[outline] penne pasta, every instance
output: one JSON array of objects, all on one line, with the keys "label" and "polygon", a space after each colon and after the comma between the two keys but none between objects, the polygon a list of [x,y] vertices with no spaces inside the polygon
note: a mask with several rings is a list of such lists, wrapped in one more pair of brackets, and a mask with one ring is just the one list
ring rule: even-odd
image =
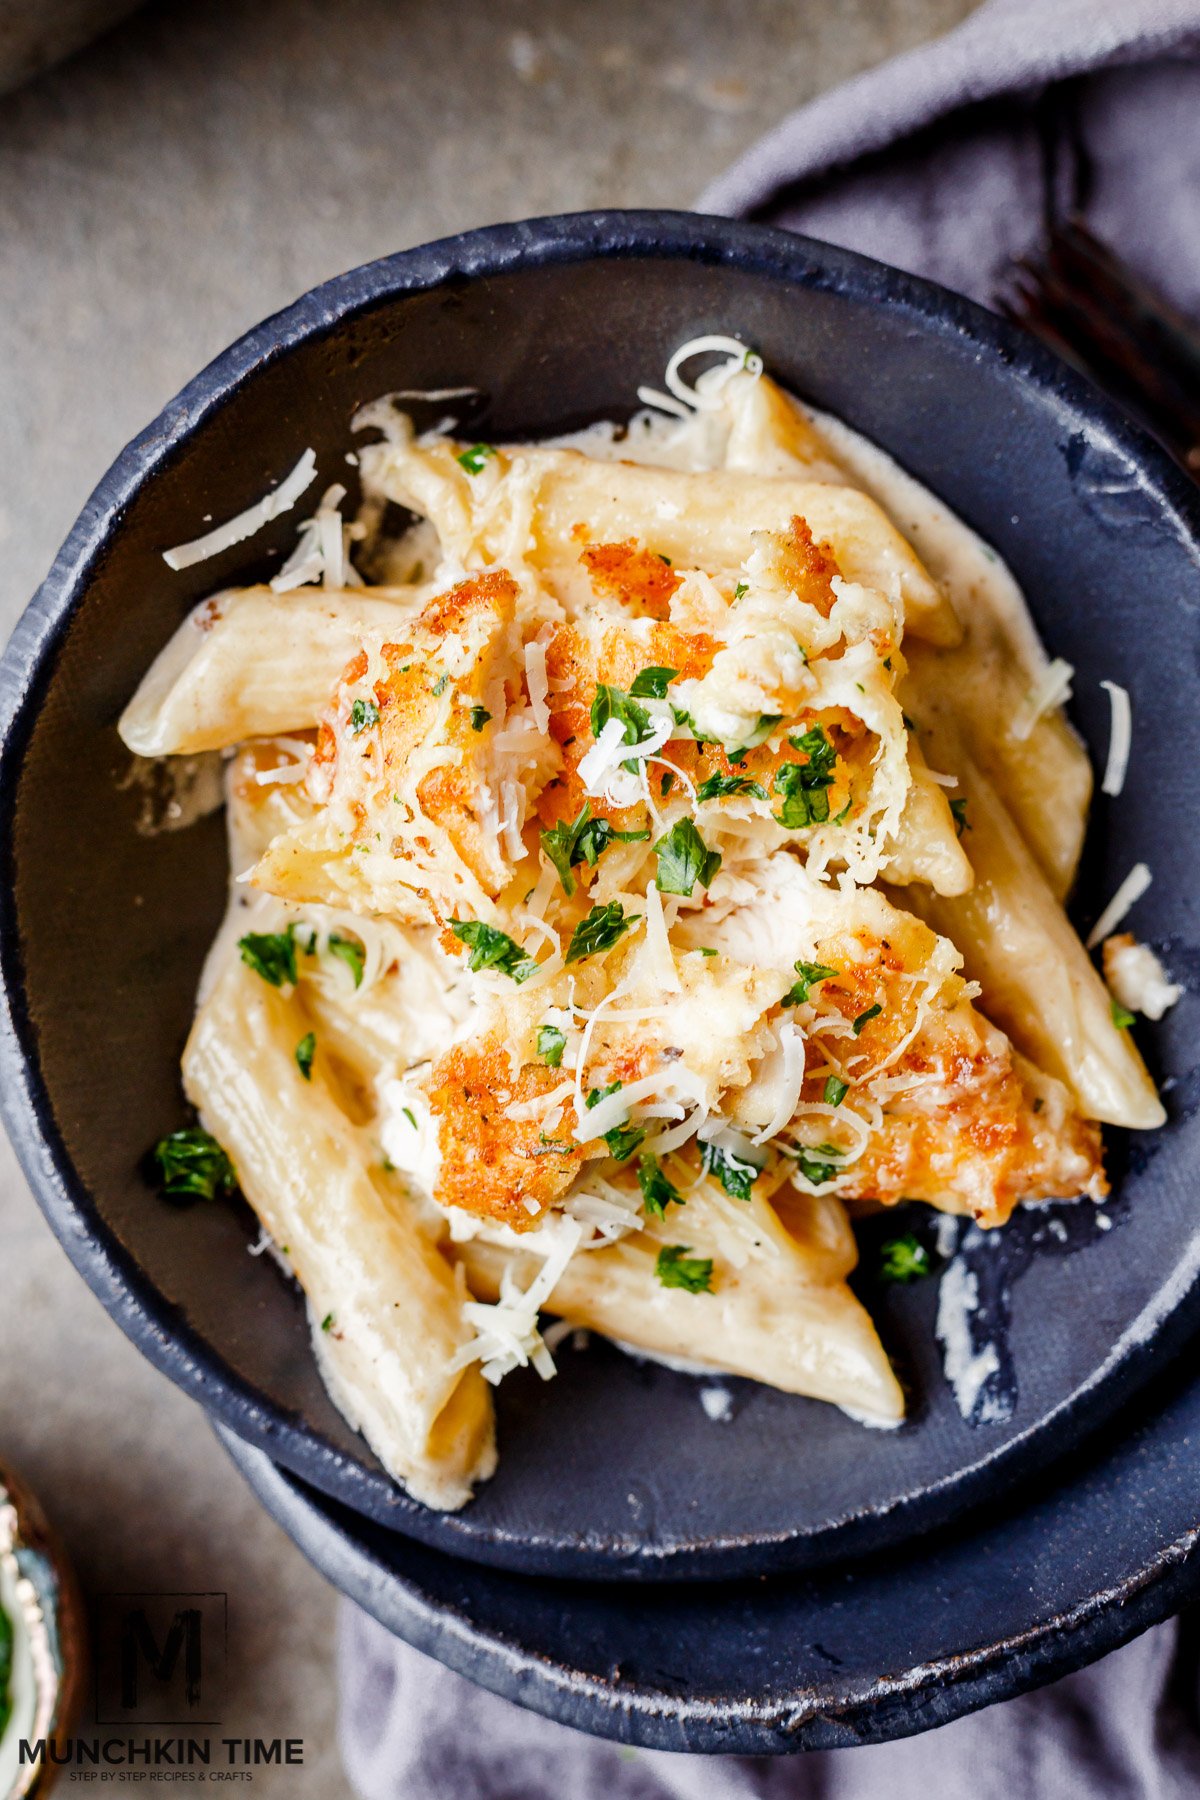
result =
[{"label": "penne pasta", "polygon": [[[791,1197],[778,1213],[770,1201],[732,1202],[703,1182],[689,1193],[685,1212],[677,1221],[647,1221],[641,1230],[615,1244],[573,1258],[550,1293],[545,1309],[577,1326],[592,1329],[646,1354],[768,1382],[782,1390],[834,1403],[875,1424],[898,1425],[904,1417],[904,1398],[868,1315],[844,1280],[857,1259],[852,1232],[837,1201]],[[712,1290],[701,1295],[663,1286],[655,1274],[657,1258],[682,1234],[689,1255],[713,1261]],[[499,1293],[502,1270],[512,1267],[514,1253],[476,1239],[459,1248],[474,1290],[491,1298]]]},{"label": "penne pasta", "polygon": [[849,487],[755,476],[740,470],[715,470],[705,475],[702,489],[690,475],[673,469],[598,462],[573,450],[525,450],[513,445],[496,454],[497,475],[487,491],[479,491],[457,463],[462,448],[447,445],[381,446],[364,453],[369,474],[392,499],[431,517],[445,550],[471,567],[511,561],[514,551],[560,593],[580,593],[579,544],[636,541],[681,568],[698,567],[712,574],[736,574],[752,550],[755,531],[783,531],[795,515],[804,518],[816,542],[828,546],[846,579],[885,592],[898,591],[907,631],[938,643],[954,643],[960,634],[952,606],[884,513],[869,496]]},{"label": "penne pasta", "polygon": [[[120,722],[126,743],[145,756],[226,749],[231,903],[204,972],[183,1082],[201,1120],[158,1145],[166,1192],[217,1194],[237,1180],[306,1297],[328,1390],[395,1477],[430,1506],[462,1506],[496,1461],[489,1387],[520,1366],[554,1374],[542,1313],[600,1332],[637,1354],[760,1381],[885,1427],[902,1422],[905,1399],[869,1315],[849,1284],[858,1250],[846,1209],[923,1205],[998,1229],[1022,1203],[1107,1196],[1099,1121],[1153,1129],[1164,1113],[1128,1028],[1062,909],[1082,845],[1092,775],[1060,706],[1070,671],[1046,659],[1012,578],[971,533],[881,453],[773,385],[736,339],[706,338],[681,348],[666,371],[668,419],[595,426],[551,446],[471,444],[415,429],[386,399],[359,416],[384,436],[361,451],[362,510],[347,527],[330,488],[285,576],[299,586],[221,594],[197,609],[156,661]],[[1159,1015],[1180,993],[1147,949],[1126,938],[1103,954],[1118,991]],[[306,587],[329,566],[338,581],[400,571],[421,587]],[[918,1273],[929,1252],[911,1233],[878,1272]],[[723,357],[690,387],[679,372],[703,352]],[[384,536],[396,503],[418,519],[406,537]]]},{"label": "penne pasta", "polygon": [[905,903],[960,946],[967,975],[980,983],[985,1008],[1032,1061],[1067,1084],[1086,1116],[1133,1129],[1152,1129],[1164,1123],[1165,1113],[1133,1040],[1114,1023],[1109,993],[993,785],[964,757],[959,757],[959,776],[966,796],[975,884],[969,893],[950,897],[915,888],[905,890]]},{"label": "penne pasta", "polygon": [[219,593],[195,608],[160,652],[119,721],[118,730],[129,749],[144,757],[191,754],[227,747],[248,739],[314,728],[343,669],[364,644],[379,644],[393,634],[420,590],[301,590],[278,596],[268,586]]},{"label": "penne pasta", "polygon": [[400,1182],[369,1162],[360,1136],[347,1117],[339,1085],[318,1060],[305,1083],[293,1054],[310,1023],[301,1003],[276,991],[238,962],[230,962],[197,1016],[183,1059],[185,1089],[204,1122],[233,1158],[239,1184],[304,1289],[325,1376],[340,1409],[363,1433],[386,1468],[418,1498],[439,1507],[460,1506],[495,1464],[491,1400],[476,1368],[456,1368],[454,1358],[470,1337],[452,1271]]}]

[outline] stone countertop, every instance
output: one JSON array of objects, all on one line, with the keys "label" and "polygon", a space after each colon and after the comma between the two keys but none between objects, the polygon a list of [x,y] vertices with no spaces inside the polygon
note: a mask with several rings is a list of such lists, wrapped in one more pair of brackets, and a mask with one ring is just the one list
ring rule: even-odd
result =
[{"label": "stone countertop", "polygon": [[[682,206],[761,133],[814,93],[958,23],[974,0],[740,0],[601,0],[456,0],[170,0],[148,6],[87,51],[0,103],[0,626],[6,636],[95,482],[123,445],[197,369],[242,331],[323,278],[378,255],[483,222],[605,205]],[[305,1767],[260,1771],[253,1792],[329,1800],[347,1791],[336,1753],[332,1592],[256,1505],[213,1438],[200,1411],[145,1363],[87,1292],[44,1226],[7,1146],[0,1142],[0,1453],[33,1484],[70,1545],[89,1593],[222,1590],[229,1594],[229,1689],[222,1734],[305,1737]]]}]

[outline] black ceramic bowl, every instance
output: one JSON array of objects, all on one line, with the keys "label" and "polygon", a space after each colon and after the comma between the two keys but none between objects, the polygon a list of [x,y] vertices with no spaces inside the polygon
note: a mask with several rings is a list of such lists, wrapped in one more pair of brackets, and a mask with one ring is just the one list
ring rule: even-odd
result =
[{"label": "black ceramic bowl", "polygon": [[1161,1379],[1052,1481],[1040,1480],[1019,1506],[991,1505],[905,1549],[769,1580],[627,1588],[472,1568],[403,1537],[316,1493],[240,1439],[220,1431],[226,1449],[260,1500],[321,1572],[390,1631],[483,1687],[558,1721],[601,1736],[662,1750],[756,1755],[845,1747],[908,1736],[1054,1680],[1114,1649],[1195,1598],[1200,1564],[1192,1445],[1200,1428],[1200,1383]]},{"label": "black ceramic bowl", "polygon": [[177,1068],[200,964],[222,908],[225,874],[221,820],[153,840],[138,836],[114,722],[150,660],[201,593],[268,574],[294,534],[293,518],[182,576],[167,571],[160,551],[252,502],[312,444],[324,478],[346,480],[351,414],[391,388],[480,387],[468,427],[476,436],[534,435],[621,413],[681,341],[706,331],[737,331],[782,382],[876,439],[995,544],[1025,586],[1049,648],[1076,665],[1076,721],[1101,757],[1108,723],[1101,678],[1118,677],[1135,696],[1135,752],[1124,797],[1098,806],[1078,911],[1087,924],[1137,859],[1156,871],[1135,923],[1185,979],[1197,968],[1200,849],[1193,781],[1200,523],[1195,491],[1154,446],[1080,381],[999,320],[903,274],[792,235],[688,215],[602,214],[499,227],[387,259],[331,282],[256,330],[208,368],[122,456],[94,495],[14,637],[3,665],[4,750],[0,771],[0,951],[7,1004],[2,1047],[5,1118],[33,1185],[74,1262],[135,1342],[228,1427],[337,1500],[448,1551],[517,1569],[586,1576],[740,1575],[857,1553],[930,1525],[1060,1452],[1115,1406],[1195,1323],[1200,1203],[1191,997],[1147,1038],[1158,1073],[1172,1077],[1170,1126],[1131,1147],[1112,1134],[1113,1230],[1098,1231],[1094,1208],[1061,1208],[1065,1247],[1044,1212],[1024,1213],[979,1257],[989,1326],[1006,1323],[1005,1416],[987,1426],[963,1420],[943,1379],[933,1333],[935,1283],[867,1295],[914,1402],[900,1433],[865,1432],[833,1409],[739,1383],[730,1423],[706,1418],[692,1379],[599,1348],[567,1356],[555,1383],[513,1378],[499,1394],[500,1473],[461,1514],[436,1516],[399,1494],[327,1400],[314,1367],[298,1296],[266,1261],[247,1256],[248,1217],[222,1204],[181,1211],[159,1202],[139,1172],[146,1147],[184,1118]]}]

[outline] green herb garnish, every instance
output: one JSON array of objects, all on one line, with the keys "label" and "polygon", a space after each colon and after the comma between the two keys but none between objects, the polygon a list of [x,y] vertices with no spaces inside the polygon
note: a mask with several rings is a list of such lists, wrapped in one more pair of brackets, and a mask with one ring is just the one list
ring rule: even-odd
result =
[{"label": "green herb garnish", "polygon": [[1114,1026],[1121,1030],[1127,1030],[1136,1023],[1136,1015],[1122,1006],[1114,999],[1111,1003],[1111,1015]]},{"label": "green herb garnish", "polygon": [[695,1294],[711,1292],[713,1262],[711,1258],[692,1258],[687,1255],[690,1245],[668,1245],[661,1249],[656,1260],[655,1273],[661,1285],[667,1288],[679,1288]]},{"label": "green herb garnish", "polygon": [[278,988],[296,983],[297,978],[294,933],[295,925],[291,923],[282,933],[249,933],[238,940],[238,947],[242,961],[270,985]]},{"label": "green herb garnish", "polygon": [[449,683],[449,677],[448,673],[443,672],[435,681],[432,686],[431,692],[434,697],[440,697],[445,691]]},{"label": "green herb garnish", "polygon": [[478,920],[451,921],[450,929],[459,940],[470,947],[469,969],[474,972],[491,969],[507,975],[519,984],[530,978],[538,968],[537,960],[532,957],[507,934],[497,928]]},{"label": "green herb garnish", "polygon": [[641,671],[635,678],[629,691],[630,697],[665,699],[667,686],[678,674],[677,670],[661,666],[649,666]]},{"label": "green herb garnish", "polygon": [[855,1018],[852,1023],[852,1029],[855,1036],[859,1036],[864,1026],[872,1019],[882,1012],[882,1004],[876,1003]]},{"label": "green herb garnish", "polygon": [[457,454],[456,459],[460,465],[468,474],[473,476],[480,473],[488,460],[498,454],[492,445],[480,442]]},{"label": "green herb garnish", "polygon": [[703,887],[709,887],[721,864],[721,852],[709,850],[690,818],[684,818],[676,823],[653,847],[658,860],[656,885],[660,892],[690,896],[697,882]]},{"label": "green herb garnish", "polygon": [[664,772],[661,779],[660,790],[661,797],[665,799],[671,791],[675,782],[676,776],[673,770],[669,769]]},{"label": "green herb garnish", "polygon": [[354,985],[356,989],[361,985],[365,966],[365,952],[363,946],[355,939],[334,932],[328,939],[328,950],[345,962],[353,975]]},{"label": "green herb garnish", "polygon": [[746,777],[716,773],[708,777],[700,784],[697,795],[698,802],[705,802],[720,798],[749,794],[762,801],[767,798],[766,791],[758,781]]},{"label": "green herb garnish", "polygon": [[[632,1124],[628,1117],[622,1122],[602,1135],[612,1157],[620,1161],[626,1161],[641,1144],[646,1134],[643,1126]],[[586,1097],[586,1105],[589,1110],[594,1108],[604,1100],[620,1090],[623,1084],[618,1080],[601,1089],[593,1088]]]},{"label": "green herb garnish", "polygon": [[848,1091],[848,1084],[843,1080],[835,1075],[831,1075],[827,1078],[824,1088],[824,1103],[834,1107],[840,1106]]},{"label": "green herb garnish", "polygon": [[814,1185],[820,1185],[833,1179],[838,1172],[838,1163],[826,1160],[829,1156],[840,1157],[841,1153],[833,1145],[823,1144],[810,1149],[796,1149],[793,1154],[801,1174]]},{"label": "green herb garnish", "polygon": [[163,1196],[170,1199],[201,1198],[211,1200],[236,1188],[236,1174],[230,1158],[214,1137],[200,1126],[179,1129],[163,1138],[155,1146],[153,1155],[158,1167]]},{"label": "green herb garnish", "polygon": [[321,1322],[320,1330],[324,1333],[328,1333],[334,1325],[334,1316],[333,1312],[328,1312]]},{"label": "green herb garnish", "polygon": [[296,1045],[294,1055],[298,1068],[306,1081],[311,1081],[311,1077],[316,1045],[316,1035],[311,1029]]},{"label": "green herb garnish", "polygon": [[772,789],[784,801],[777,821],[789,829],[800,829],[829,820],[828,788],[833,785],[836,752],[822,727],[815,726],[800,736],[789,736],[789,745],[809,758],[804,764],[787,763],[776,771]]},{"label": "green herb garnish", "polygon": [[472,730],[478,733],[482,732],[485,725],[492,718],[492,714],[481,705],[475,705],[470,708],[470,719]]},{"label": "green herb garnish", "polygon": [[642,915],[626,916],[620,902],[613,900],[602,906],[593,906],[587,916],[574,928],[564,961],[568,964],[594,954],[610,950]]},{"label": "green herb garnish", "polygon": [[735,602],[741,599],[748,591],[748,584],[743,581],[739,581],[735,587],[733,598]]},{"label": "green herb garnish", "polygon": [[549,1024],[544,1024],[539,1027],[537,1038],[537,1053],[549,1067],[560,1068],[566,1041],[565,1034],[557,1027]]},{"label": "green herb garnish", "polygon": [[590,803],[586,802],[574,822],[562,821],[541,833],[541,843],[546,854],[557,870],[566,896],[574,894],[576,884],[570,872],[573,866],[585,861],[594,868],[603,852],[613,841],[631,842],[649,839],[649,828],[632,831],[620,831],[604,818],[591,818]]},{"label": "green herb garnish", "polygon": [[929,1274],[932,1268],[932,1259],[929,1252],[911,1232],[883,1242],[880,1248],[879,1276],[887,1282],[907,1283]]},{"label": "green herb garnish", "polygon": [[353,701],[350,712],[350,722],[353,734],[357,736],[364,730],[377,724],[380,717],[378,706],[372,701],[358,698]]},{"label": "green herb garnish", "polygon": [[967,815],[967,798],[962,798],[949,800],[949,807],[955,821],[956,835],[960,838],[965,830],[971,829]]},{"label": "green herb garnish", "polygon": [[636,745],[649,731],[649,713],[621,688],[599,683],[590,711],[590,725],[594,737],[599,738],[605,725],[614,717],[622,723],[624,742]]},{"label": "green herb garnish", "polygon": [[808,1001],[811,986],[836,975],[838,971],[828,966],[801,960],[795,961],[794,968],[800,978],[783,997],[780,1004],[788,1006],[803,1004]]},{"label": "green herb garnish", "polygon": [[680,1205],[686,1204],[683,1197],[662,1170],[657,1156],[647,1153],[639,1158],[637,1174],[646,1212],[650,1217],[664,1218],[666,1206],[673,1203]]},{"label": "green herb garnish", "polygon": [[740,1160],[711,1141],[701,1142],[701,1164],[705,1172],[715,1177],[723,1188],[732,1198],[748,1202],[751,1197],[751,1188],[760,1171],[755,1165]]}]

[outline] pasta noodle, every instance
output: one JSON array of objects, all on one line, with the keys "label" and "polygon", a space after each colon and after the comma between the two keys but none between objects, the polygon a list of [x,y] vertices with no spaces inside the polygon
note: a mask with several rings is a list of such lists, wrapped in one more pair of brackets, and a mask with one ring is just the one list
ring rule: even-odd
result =
[{"label": "pasta noodle", "polygon": [[[208,962],[182,1072],[198,1121],[157,1148],[167,1192],[217,1194],[236,1180],[305,1296],[329,1393],[398,1481],[430,1506],[460,1507],[495,1465],[491,1387],[517,1366],[555,1372],[542,1313],[601,1332],[631,1351],[757,1380],[889,1427],[903,1421],[904,1397],[851,1276],[855,1210],[912,1201],[999,1227],[1023,1201],[1106,1195],[1099,1121],[1151,1129],[1164,1112],[1128,1031],[1127,997],[1156,1017],[1180,994],[1150,952],[1126,937],[1104,949],[1111,995],[1062,911],[1082,846],[1092,772],[1061,710],[1062,667],[1048,663],[1009,574],[947,510],[841,425],[805,410],[730,337],[682,345],[643,414],[547,444],[498,446],[415,432],[396,395],[363,409],[359,516],[342,520],[343,489],[329,487],[274,583],[215,595],[183,622],[120,721],[129,748],[145,756],[225,752],[232,895]],[[381,535],[395,503],[419,520],[401,542]]]}]

